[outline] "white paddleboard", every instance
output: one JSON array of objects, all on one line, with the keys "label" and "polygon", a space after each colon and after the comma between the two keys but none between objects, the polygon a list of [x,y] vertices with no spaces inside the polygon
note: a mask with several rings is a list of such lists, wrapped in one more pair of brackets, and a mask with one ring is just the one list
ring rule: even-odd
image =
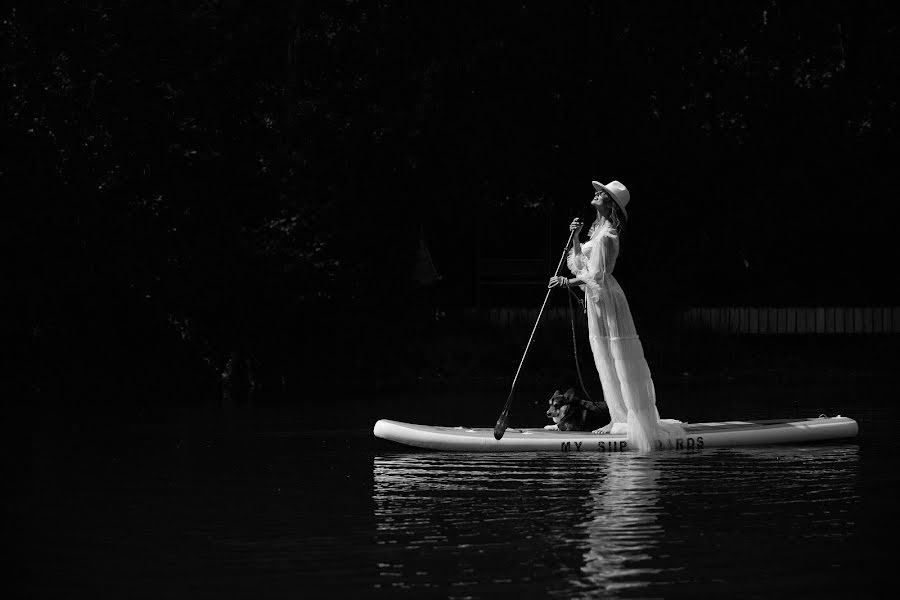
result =
[{"label": "white paddleboard", "polygon": [[[501,440],[495,440],[492,428],[477,428],[421,425],[383,419],[375,423],[374,435],[383,439],[414,447],[443,451],[470,452],[622,452],[630,451],[624,434],[599,435],[588,432],[562,432],[539,428],[519,429],[508,428]],[[858,424],[851,418],[840,416],[830,417],[822,416],[817,418],[719,422],[683,424],[686,435],[676,441],[675,450],[694,451],[715,447],[801,443],[855,437],[858,432]]]}]

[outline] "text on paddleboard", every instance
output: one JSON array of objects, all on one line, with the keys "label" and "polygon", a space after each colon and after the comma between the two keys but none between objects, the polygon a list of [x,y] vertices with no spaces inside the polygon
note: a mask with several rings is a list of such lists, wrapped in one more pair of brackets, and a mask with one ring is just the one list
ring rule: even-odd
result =
[{"label": "text on paddleboard", "polygon": [[[697,437],[677,438],[672,449],[677,450],[686,450],[703,449],[704,444],[702,435]],[[627,450],[627,442],[616,440],[602,440],[597,442],[596,450],[600,452],[622,452]],[[591,449],[590,445],[580,441],[563,441],[561,444],[561,452],[578,452],[587,451]],[[658,449],[666,449],[666,447],[662,442],[658,442]]]}]

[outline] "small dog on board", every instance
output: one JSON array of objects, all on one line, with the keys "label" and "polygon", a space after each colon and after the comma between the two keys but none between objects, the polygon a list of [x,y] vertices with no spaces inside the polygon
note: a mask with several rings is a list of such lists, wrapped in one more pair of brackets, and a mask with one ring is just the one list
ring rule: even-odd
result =
[{"label": "small dog on board", "polygon": [[609,418],[601,408],[605,408],[605,403],[588,401],[575,396],[573,388],[569,388],[564,394],[557,389],[549,400],[549,408],[545,414],[554,421],[554,425],[547,425],[543,429],[565,431],[593,431],[603,426]]}]

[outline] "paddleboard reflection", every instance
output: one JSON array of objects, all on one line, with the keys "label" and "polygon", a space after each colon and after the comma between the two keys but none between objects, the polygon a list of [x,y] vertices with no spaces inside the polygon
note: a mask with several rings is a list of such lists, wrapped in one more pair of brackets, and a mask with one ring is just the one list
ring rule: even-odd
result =
[{"label": "paddleboard reflection", "polygon": [[[630,595],[685,581],[685,570],[697,561],[723,561],[714,548],[727,536],[732,546],[736,527],[741,532],[792,531],[796,536],[824,539],[852,527],[858,498],[855,484],[859,458],[856,444],[717,449],[701,453],[608,454],[514,454],[404,453],[376,455],[373,463],[377,564],[381,589],[435,590],[460,589],[460,596],[480,594],[502,583],[542,588],[545,595],[558,596],[595,592]],[[760,551],[751,534],[746,550],[750,554]],[[787,545],[772,552],[773,561],[791,549]]]},{"label": "paddleboard reflection", "polygon": [[548,591],[568,589],[573,581],[582,587],[611,589],[617,582],[657,571],[640,567],[640,562],[651,556],[662,530],[657,521],[660,471],[655,459],[625,456],[491,455],[424,453],[378,456],[374,460],[374,496],[377,543],[385,550],[378,566],[387,586],[421,588],[447,585],[465,587],[511,582],[544,582]]}]

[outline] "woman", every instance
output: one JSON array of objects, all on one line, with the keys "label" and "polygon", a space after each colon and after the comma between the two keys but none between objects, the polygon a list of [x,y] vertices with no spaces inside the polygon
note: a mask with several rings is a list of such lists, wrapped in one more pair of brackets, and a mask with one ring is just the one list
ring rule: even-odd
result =
[{"label": "woman", "polygon": [[573,243],[566,263],[575,277],[571,279],[562,276],[552,278],[547,287],[579,285],[585,294],[588,319],[589,340],[612,422],[593,433],[605,434],[626,429],[629,446],[645,451],[660,448],[673,447],[675,439],[685,435],[679,420],[660,420],[656,405],[654,385],[624,292],[612,274],[619,251],[621,237],[627,218],[626,206],[630,199],[630,193],[618,180],[605,185],[592,181],[596,192],[591,203],[596,208],[596,218],[589,231],[589,241],[582,244],[578,238],[583,226],[576,217],[569,229],[574,232]]}]

